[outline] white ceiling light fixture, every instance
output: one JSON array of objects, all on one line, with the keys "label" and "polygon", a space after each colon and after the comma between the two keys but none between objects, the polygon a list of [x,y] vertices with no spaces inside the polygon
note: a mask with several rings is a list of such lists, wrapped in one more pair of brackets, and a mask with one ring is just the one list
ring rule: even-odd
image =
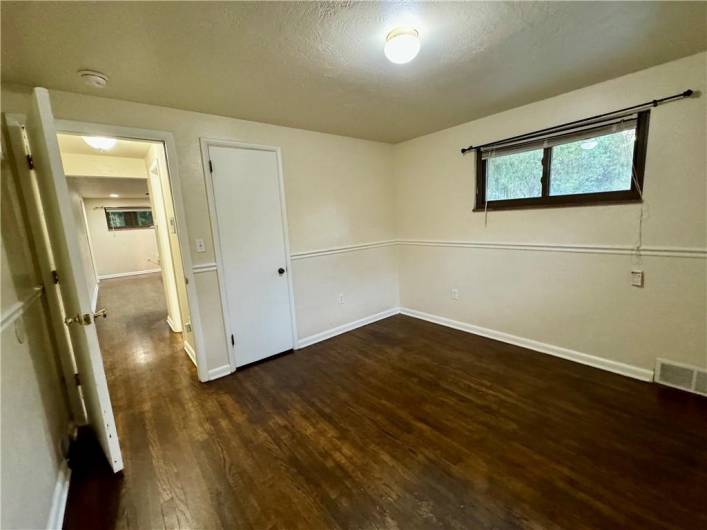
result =
[{"label": "white ceiling light fixture", "polygon": [[416,29],[408,27],[398,27],[389,32],[386,38],[384,49],[385,56],[392,62],[396,64],[404,64],[409,62],[415,58],[420,50],[420,42],[419,33]]},{"label": "white ceiling light fixture", "polygon": [[119,194],[114,193],[110,193],[109,196],[111,198],[119,198]]},{"label": "white ceiling light fixture", "polygon": [[112,149],[117,143],[117,139],[113,138],[96,136],[92,136],[88,137],[84,136],[82,138],[85,143],[94,149],[101,151],[106,151]]},{"label": "white ceiling light fixture", "polygon": [[89,86],[95,88],[104,88],[108,81],[108,76],[100,72],[92,70],[79,70],[77,73],[84,83]]}]

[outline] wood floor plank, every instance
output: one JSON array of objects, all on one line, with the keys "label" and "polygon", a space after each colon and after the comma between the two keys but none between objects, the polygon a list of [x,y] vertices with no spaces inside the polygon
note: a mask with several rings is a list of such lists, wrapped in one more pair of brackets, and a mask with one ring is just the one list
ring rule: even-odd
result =
[{"label": "wood floor plank", "polygon": [[179,337],[168,329],[159,275],[102,281],[100,303],[108,307],[110,316],[98,328],[126,470],[116,478],[98,458],[74,471],[65,520],[65,528],[344,529],[695,529],[707,527],[707,399],[637,381],[517,347],[403,316],[392,317],[287,355],[243,369],[230,376],[205,384],[199,383]]}]

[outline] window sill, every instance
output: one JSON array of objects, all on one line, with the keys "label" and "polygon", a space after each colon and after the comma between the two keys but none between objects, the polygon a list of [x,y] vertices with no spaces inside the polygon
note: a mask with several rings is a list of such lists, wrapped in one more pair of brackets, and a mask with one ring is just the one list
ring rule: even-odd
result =
[{"label": "window sill", "polygon": [[629,204],[641,203],[642,199],[636,191],[612,192],[608,198],[609,193],[554,196],[534,199],[517,199],[498,201],[490,201],[487,208],[484,204],[473,207],[473,212],[479,212],[499,210],[520,209],[535,209],[565,207],[593,206]]}]

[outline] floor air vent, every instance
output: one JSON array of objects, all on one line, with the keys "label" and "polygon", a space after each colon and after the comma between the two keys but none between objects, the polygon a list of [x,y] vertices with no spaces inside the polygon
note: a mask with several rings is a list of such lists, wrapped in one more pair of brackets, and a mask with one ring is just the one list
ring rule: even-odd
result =
[{"label": "floor air vent", "polygon": [[677,363],[663,359],[657,359],[655,381],[668,386],[707,396],[707,370],[685,364]]}]

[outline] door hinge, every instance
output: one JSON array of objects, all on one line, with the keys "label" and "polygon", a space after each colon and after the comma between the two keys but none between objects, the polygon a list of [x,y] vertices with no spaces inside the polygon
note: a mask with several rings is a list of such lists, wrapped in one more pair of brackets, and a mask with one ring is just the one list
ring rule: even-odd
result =
[{"label": "door hinge", "polygon": [[192,331],[192,327],[190,322],[188,322],[185,324],[185,328],[187,332],[191,332]]},{"label": "door hinge", "polygon": [[231,342],[232,346],[235,346],[235,338],[233,334],[231,334]]},{"label": "door hinge", "polygon": [[52,279],[54,284],[58,284],[59,282],[59,276],[57,271],[56,270],[52,270],[51,273]]},{"label": "door hinge", "polygon": [[81,385],[81,381],[79,373],[78,372],[74,374],[74,381],[76,386],[80,386]]},{"label": "door hinge", "polygon": [[33,158],[31,154],[27,154],[26,157],[27,162],[29,170],[30,169],[34,169],[34,167]]},{"label": "door hinge", "polygon": [[211,160],[209,160],[209,169],[210,173],[213,173],[213,164]]}]

